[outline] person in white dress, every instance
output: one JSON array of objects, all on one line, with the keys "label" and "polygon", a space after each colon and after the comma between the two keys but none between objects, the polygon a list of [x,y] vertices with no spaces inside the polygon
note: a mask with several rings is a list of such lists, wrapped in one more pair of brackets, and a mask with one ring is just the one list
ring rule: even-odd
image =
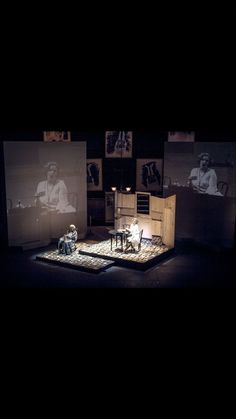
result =
[{"label": "person in white dress", "polygon": [[46,167],[47,171],[46,180],[40,181],[37,187],[36,194],[36,205],[47,211],[55,211],[61,213],[76,212],[76,210],[73,206],[69,204],[68,199],[68,191],[66,185],[64,181],[58,178],[58,167],[56,162],[47,162]]},{"label": "person in white dress", "polygon": [[138,248],[140,241],[140,232],[138,224],[138,219],[136,218],[134,218],[131,224],[129,229],[125,229],[127,230],[129,234],[126,240],[126,246],[125,251],[127,251],[131,246],[132,250],[138,250]]},{"label": "person in white dress", "polygon": [[200,164],[198,168],[193,168],[188,178],[190,186],[193,188],[193,191],[203,194],[223,196],[217,189],[217,176],[215,170],[209,167],[211,158],[209,153],[204,152],[198,156]]}]

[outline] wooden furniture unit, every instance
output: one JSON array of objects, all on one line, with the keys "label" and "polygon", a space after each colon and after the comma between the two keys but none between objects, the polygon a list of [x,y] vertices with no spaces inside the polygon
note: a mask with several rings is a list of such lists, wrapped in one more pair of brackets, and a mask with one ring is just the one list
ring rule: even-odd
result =
[{"label": "wooden furniture unit", "polygon": [[115,228],[116,230],[125,228],[124,225],[126,224],[130,224],[132,220],[135,215],[136,211],[135,194],[117,192],[116,190],[115,195]]},{"label": "wooden furniture unit", "polygon": [[171,248],[174,248],[175,236],[175,219],[176,195],[174,195],[164,198],[157,197],[145,192],[137,192],[134,194],[127,194],[119,192],[115,192],[115,229],[123,229],[125,224],[130,224],[135,216],[139,222],[139,226],[140,230],[143,229],[143,238],[152,239],[153,235],[161,236],[164,244]]}]

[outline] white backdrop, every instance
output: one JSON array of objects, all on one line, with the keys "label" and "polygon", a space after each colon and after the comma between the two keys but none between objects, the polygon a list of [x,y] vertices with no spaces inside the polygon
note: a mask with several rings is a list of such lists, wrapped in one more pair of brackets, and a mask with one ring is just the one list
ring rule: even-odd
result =
[{"label": "white backdrop", "polygon": [[[8,232],[8,242],[10,246],[35,247],[45,245],[56,239],[67,230],[69,224],[74,223],[78,229],[79,237],[84,237],[87,230],[87,189],[86,166],[86,142],[55,143],[35,142],[12,142],[4,142],[4,151],[5,173],[7,208]],[[35,197],[38,184],[46,179],[46,173],[45,164],[51,161],[56,162],[59,169],[58,178],[62,180],[66,186],[69,201],[74,209],[73,212],[61,213],[52,212],[48,213],[43,212],[37,206]]]}]

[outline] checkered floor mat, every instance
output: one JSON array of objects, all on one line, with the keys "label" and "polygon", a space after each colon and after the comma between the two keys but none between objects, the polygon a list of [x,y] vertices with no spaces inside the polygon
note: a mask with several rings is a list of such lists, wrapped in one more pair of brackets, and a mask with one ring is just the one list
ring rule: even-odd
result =
[{"label": "checkered floor mat", "polygon": [[82,255],[78,253],[78,249],[82,248],[87,249],[91,247],[84,243],[77,243],[77,250],[70,255],[66,255],[58,254],[57,249],[44,252],[38,255],[37,255],[36,259],[48,262],[53,262],[57,264],[61,264],[69,266],[80,269],[81,268],[90,271],[98,272],[107,268],[111,267],[114,263],[113,261],[107,260],[100,258],[90,256]]},{"label": "checkered floor mat", "polygon": [[163,245],[159,246],[160,245],[155,245],[151,243],[151,240],[143,239],[140,251],[134,251],[128,250],[127,253],[123,252],[119,246],[115,247],[113,240],[113,250],[111,250],[111,244],[110,240],[103,241],[86,247],[82,245],[79,250],[85,251],[88,253],[99,255],[100,257],[104,256],[109,257],[116,259],[120,259],[140,263],[145,263],[158,256],[170,250],[167,246]]}]

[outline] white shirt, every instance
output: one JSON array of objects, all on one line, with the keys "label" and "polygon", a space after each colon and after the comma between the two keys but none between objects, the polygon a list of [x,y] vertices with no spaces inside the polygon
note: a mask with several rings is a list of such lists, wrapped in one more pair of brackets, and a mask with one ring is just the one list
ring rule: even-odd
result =
[{"label": "white shirt", "polygon": [[36,194],[37,196],[38,194],[41,205],[46,207],[52,210],[56,210],[60,212],[73,212],[76,210],[69,204],[67,196],[68,194],[67,188],[63,180],[59,180],[54,184],[49,183],[45,180],[38,183]]},{"label": "white shirt", "polygon": [[140,244],[139,243],[140,239],[140,233],[139,229],[138,224],[131,224],[130,229],[131,236],[127,239],[134,245]]},{"label": "white shirt", "polygon": [[200,193],[204,193],[212,195],[218,195],[222,196],[222,194],[221,193],[217,191],[217,178],[216,173],[214,169],[209,169],[208,167],[207,171],[200,170],[202,169],[200,168],[193,168],[191,171],[190,176],[190,180],[193,176],[193,178],[191,181],[194,190],[198,191]]}]

